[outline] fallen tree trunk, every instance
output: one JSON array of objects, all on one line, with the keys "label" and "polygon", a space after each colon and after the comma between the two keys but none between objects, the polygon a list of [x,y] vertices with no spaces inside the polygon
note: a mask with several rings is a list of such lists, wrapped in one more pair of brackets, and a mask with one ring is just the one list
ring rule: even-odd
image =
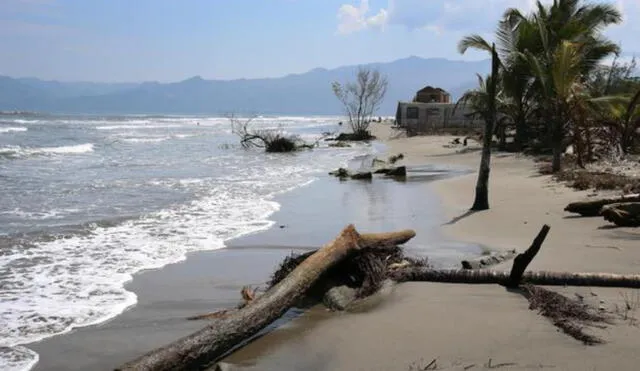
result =
[{"label": "fallen tree trunk", "polygon": [[623,203],[617,203],[608,205],[602,208],[601,213],[605,220],[613,223],[621,227],[640,227],[640,202],[627,202]]},{"label": "fallen tree trunk", "polygon": [[392,233],[359,235],[351,224],[344,229],[337,238],[307,258],[281,281],[243,308],[216,319],[211,324],[200,330],[175,342],[150,352],[137,359],[120,366],[117,370],[192,370],[205,369],[213,364],[236,346],[279,318],[299,300],[324,272],[357,250],[368,248],[373,248],[377,245],[386,246],[407,241],[416,235],[410,230]]},{"label": "fallen tree trunk", "polygon": [[[476,284],[497,284],[509,286],[511,281],[510,272],[487,270],[470,270],[462,269],[440,270],[425,268],[403,268],[390,273],[390,277],[399,282],[430,282]],[[605,287],[640,288],[640,275],[636,274],[627,275],[604,273],[586,273],[552,272],[538,271],[540,272],[524,272],[521,283],[552,286],[582,286]]]},{"label": "fallen tree trunk", "polygon": [[580,214],[582,216],[600,216],[601,211],[604,206],[617,203],[630,202],[640,202],[640,194],[634,194],[615,198],[598,199],[594,200],[586,201],[574,202],[567,205],[564,210],[568,212]]}]

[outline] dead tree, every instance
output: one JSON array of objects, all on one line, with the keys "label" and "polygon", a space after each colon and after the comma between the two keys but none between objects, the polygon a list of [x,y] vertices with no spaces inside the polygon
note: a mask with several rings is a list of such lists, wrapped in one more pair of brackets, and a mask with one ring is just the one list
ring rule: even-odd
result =
[{"label": "dead tree", "polygon": [[343,84],[336,82],[332,82],[332,90],[343,106],[353,133],[352,135],[344,137],[347,140],[366,140],[372,138],[369,130],[369,126],[372,121],[372,117],[378,109],[383,100],[387,90],[388,82],[387,78],[378,71],[363,67],[360,67],[357,72],[356,81]]},{"label": "dead tree", "polygon": [[240,142],[243,148],[264,148],[266,152],[290,152],[294,151],[300,147],[306,146],[297,136],[286,134],[282,128],[270,129],[257,129],[253,127],[253,123],[254,117],[242,119],[232,114],[228,116],[231,125],[232,133],[240,137]]},{"label": "dead tree", "polygon": [[323,273],[355,251],[393,244],[402,244],[415,236],[415,232],[409,230],[392,233],[360,235],[351,224],[343,230],[337,238],[317,251],[306,259],[281,281],[245,307],[215,320],[209,325],[197,332],[161,348],[154,350],[139,358],[121,366],[116,370],[189,370],[206,369],[234,348],[280,317],[298,301]]}]

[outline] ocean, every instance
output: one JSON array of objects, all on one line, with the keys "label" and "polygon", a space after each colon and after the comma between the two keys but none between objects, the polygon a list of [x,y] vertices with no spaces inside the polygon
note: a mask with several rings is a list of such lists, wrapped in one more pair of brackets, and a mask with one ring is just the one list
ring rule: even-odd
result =
[{"label": "ocean", "polygon": [[[0,121],[0,370],[29,370],[38,360],[38,354],[28,348],[29,343],[113,318],[137,302],[136,295],[123,287],[137,271],[157,268],[183,260],[188,252],[223,248],[227,240],[270,228],[273,223],[268,217],[280,208],[274,196],[309,184],[329,170],[376,151],[375,146],[361,145],[350,148],[328,148],[323,140],[318,148],[287,154],[267,154],[260,150],[244,150],[226,118],[215,117],[121,116],[105,117],[93,116],[3,115]],[[256,117],[255,127],[279,129],[313,142],[327,132],[337,132],[339,117]]]}]

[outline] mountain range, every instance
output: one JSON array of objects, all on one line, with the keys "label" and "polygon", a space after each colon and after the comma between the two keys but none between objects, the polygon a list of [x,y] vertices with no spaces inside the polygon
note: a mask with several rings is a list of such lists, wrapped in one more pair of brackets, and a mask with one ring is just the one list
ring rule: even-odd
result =
[{"label": "mountain range", "polygon": [[[341,113],[341,106],[331,90],[331,82],[346,82],[354,79],[358,66],[345,66],[333,69],[317,68],[301,74],[291,74],[283,77],[271,78],[224,80],[206,80],[198,76],[172,83],[145,82],[141,83],[103,83],[46,81],[35,78],[15,78],[0,75],[0,111],[31,111],[55,113],[124,114],[219,114],[231,112],[265,114],[295,114],[316,115]],[[394,114],[398,100],[410,100],[417,90],[427,85],[443,88],[449,92],[454,99],[477,84],[475,74],[489,72],[489,61],[455,61],[437,58],[409,57],[386,63],[373,63],[364,66],[375,68],[388,77],[389,85],[385,99],[380,109],[380,114]]]}]

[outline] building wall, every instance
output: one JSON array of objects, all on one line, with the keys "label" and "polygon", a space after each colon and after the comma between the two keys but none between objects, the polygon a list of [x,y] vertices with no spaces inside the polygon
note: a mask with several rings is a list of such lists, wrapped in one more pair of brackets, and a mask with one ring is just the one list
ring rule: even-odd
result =
[{"label": "building wall", "polygon": [[485,122],[478,117],[470,118],[464,116],[470,112],[470,107],[460,104],[454,112],[455,104],[451,103],[427,103],[405,102],[399,102],[396,117],[398,126],[403,127],[416,134],[427,133],[447,128],[482,128]]}]

